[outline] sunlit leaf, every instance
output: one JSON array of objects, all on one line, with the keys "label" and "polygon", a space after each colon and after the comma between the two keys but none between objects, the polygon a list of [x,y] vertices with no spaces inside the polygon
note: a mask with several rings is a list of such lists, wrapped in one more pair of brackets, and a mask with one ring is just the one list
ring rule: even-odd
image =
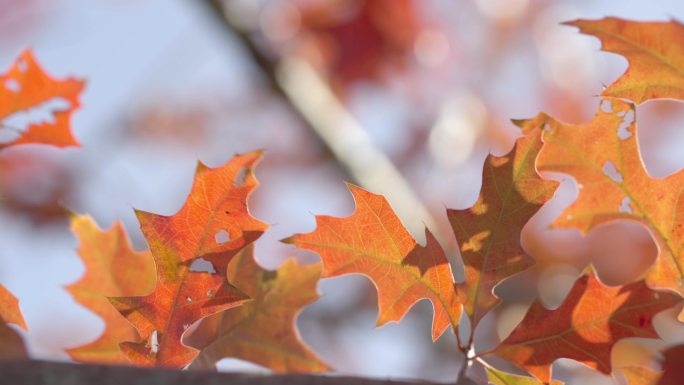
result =
[{"label": "sunlit leaf", "polygon": [[[139,365],[183,367],[196,357],[199,351],[181,343],[182,336],[193,323],[212,314],[241,304],[249,298],[226,281],[226,271],[228,263],[241,249],[259,237],[268,226],[249,215],[246,199],[258,184],[252,170],[262,155],[258,151],[236,156],[223,166],[212,169],[200,164],[197,169],[194,184],[185,204],[177,214],[165,216],[140,211],[136,213],[156,264],[157,284],[152,294],[140,297],[119,297],[110,299],[119,311],[133,324],[145,341],[123,343],[121,347],[131,361]],[[192,264],[201,260],[212,268],[203,270]],[[227,241],[221,238],[221,234],[227,236]]]},{"label": "sunlit leaf", "polygon": [[[49,76],[38,64],[30,50],[25,50],[9,70],[0,77],[0,145],[0,149],[14,145],[28,143],[40,143],[62,147],[79,145],[71,131],[71,115],[80,105],[79,98],[84,86],[84,81],[72,78],[57,80]],[[16,124],[21,123],[21,127]]]},{"label": "sunlit leaf", "polygon": [[424,298],[430,299],[434,309],[432,336],[435,340],[450,326],[455,328],[460,319],[461,311],[449,263],[441,247],[432,234],[426,229],[427,246],[417,244],[395,214],[384,197],[372,193],[350,184],[349,188],[356,203],[356,210],[351,217],[339,218],[327,216],[316,216],[317,228],[312,233],[296,235],[284,241],[320,254],[323,262],[323,276],[330,277],[353,273],[367,275],[374,284],[378,292],[379,315],[377,322],[379,326],[391,321],[399,321],[414,304]]},{"label": "sunlit leaf", "polygon": [[546,384],[551,379],[551,366],[558,358],[569,358],[580,362],[605,374],[611,373],[611,351],[616,342],[628,337],[655,338],[659,337],[652,325],[654,316],[662,311],[672,307],[681,301],[675,295],[656,292],[648,288],[643,281],[619,287],[607,287],[597,280],[593,272],[589,272],[577,280],[564,302],[555,310],[547,310],[539,300],[535,301],[521,322],[503,342],[497,347],[492,352],[525,370]]},{"label": "sunlit leaf", "polygon": [[202,321],[197,330],[190,335],[186,342],[202,350],[191,367],[213,367],[220,359],[229,357],[241,359],[258,364],[278,372],[318,372],[331,369],[307,347],[301,339],[296,327],[296,318],[303,307],[315,301],[319,297],[316,288],[321,272],[321,264],[301,265],[291,258],[275,271],[264,270],[254,259],[252,247],[248,246],[232,260],[228,267],[228,281],[249,296],[251,300],[243,305],[208,317]]},{"label": "sunlit leaf", "polygon": [[117,222],[108,231],[101,230],[90,216],[74,216],[71,220],[71,227],[79,241],[78,253],[85,265],[85,275],[77,282],[66,287],[76,301],[95,313],[104,321],[105,329],[98,339],[85,345],[68,349],[67,352],[75,361],[98,363],[124,364],[129,362],[119,347],[120,343],[126,341],[139,341],[140,337],[131,324],[112,306],[107,297],[144,295],[152,291],[155,285],[155,271],[154,262],[149,252],[138,252],[132,249],[122,224]]}]

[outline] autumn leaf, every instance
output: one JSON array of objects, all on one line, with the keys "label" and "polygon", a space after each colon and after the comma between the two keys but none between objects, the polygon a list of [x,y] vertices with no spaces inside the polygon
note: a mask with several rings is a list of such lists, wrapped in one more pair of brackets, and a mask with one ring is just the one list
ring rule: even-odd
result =
[{"label": "autumn leaf", "polygon": [[474,328],[488,311],[498,304],[499,300],[493,293],[494,287],[503,280],[530,267],[535,262],[521,246],[521,230],[529,220],[553,194],[559,183],[542,180],[535,168],[535,161],[542,145],[540,133],[537,129],[518,139],[513,149],[506,155],[499,157],[491,155],[485,160],[481,193],[473,206],[464,210],[448,209],[448,216],[455,235],[459,243],[461,254],[465,267],[465,281],[458,285],[459,296]]},{"label": "autumn leaf", "polygon": [[[409,0],[378,0],[355,3],[348,1],[324,2],[305,1],[298,1],[302,18],[301,22],[302,32],[309,38],[301,39],[302,50],[306,56],[311,56],[313,62],[322,62],[323,69],[331,79],[334,86],[347,87],[354,82],[361,80],[381,80],[388,70],[403,70],[406,66],[420,32],[422,24],[416,2]],[[312,41],[315,49],[313,52],[307,52]]]},{"label": "autumn leaf", "polygon": [[603,96],[629,99],[639,104],[651,99],[664,98],[684,99],[684,25],[676,21],[664,22],[637,22],[614,18],[606,18],[599,20],[578,20],[564,23],[568,25],[578,27],[581,33],[594,36],[602,41],[602,50],[624,56],[629,62],[628,68],[624,74],[602,92]]},{"label": "autumn leaf", "polygon": [[661,373],[651,370],[647,368],[636,366],[630,366],[622,369],[624,376],[627,381],[627,385],[655,385],[661,377]]},{"label": "autumn leaf", "polygon": [[545,383],[550,382],[552,362],[560,358],[571,358],[608,375],[611,371],[611,351],[616,342],[627,337],[654,338],[658,337],[652,323],[656,314],[679,303],[679,299],[674,295],[652,291],[641,281],[620,287],[608,287],[600,283],[591,271],[577,280],[564,302],[555,310],[546,310],[540,300],[534,302],[521,322],[501,344],[490,352],[510,361]]},{"label": "autumn leaf", "polygon": [[[653,178],[647,173],[638,149],[634,105],[614,99],[603,101],[593,120],[588,123],[576,125],[562,123],[544,114],[520,124],[527,129],[543,130],[544,146],[539,156],[537,166],[542,171],[564,173],[574,178],[579,186],[578,199],[553,223],[553,227],[574,228],[586,234],[592,229],[604,223],[624,219],[642,223],[650,232],[658,244],[659,255],[654,265],[646,274],[646,280],[651,288],[672,290],[684,297],[684,199],[680,199],[684,188],[684,172],[680,171],[665,178]],[[684,312],[678,318],[684,322]]]},{"label": "autumn leaf", "polygon": [[[84,85],[84,81],[71,78],[57,80],[47,75],[37,62],[30,50],[26,50],[19,57],[9,71],[0,76],[0,133],[11,133],[12,138],[8,141],[0,144],[0,149],[14,145],[29,143],[39,143],[53,145],[58,147],[77,146],[78,143],[71,133],[71,115],[80,106],[79,97]],[[29,115],[38,111],[44,115],[46,109],[54,107],[47,117],[41,116],[42,120],[37,121]],[[27,123],[27,128],[16,126],[12,119],[19,116],[23,123]],[[59,102],[59,106],[51,105]]]},{"label": "autumn leaf", "polygon": [[124,229],[120,222],[116,222],[109,230],[102,231],[90,216],[74,216],[71,220],[72,230],[79,240],[78,252],[85,266],[85,275],[77,282],[66,287],[76,301],[98,315],[105,323],[105,330],[98,339],[83,346],[67,349],[67,353],[76,361],[95,363],[123,364],[130,363],[119,347],[119,343],[126,341],[139,341],[140,337],[131,324],[112,306],[107,297],[143,295],[151,292],[155,285],[155,269],[154,262],[149,252],[138,252],[132,249]]},{"label": "autumn leaf", "polygon": [[[488,382],[493,385],[542,385],[544,384],[535,378],[524,376],[517,375],[501,371],[490,366],[485,366],[485,372],[487,376]],[[550,385],[563,385],[563,383],[556,380],[552,380]]]},{"label": "autumn leaf", "polygon": [[432,302],[434,310],[432,329],[432,337],[435,341],[449,326],[456,327],[460,319],[461,305],[458,300],[450,266],[442,248],[431,233],[426,229],[427,246],[421,246],[414,240],[393,211],[385,198],[349,184],[349,188],[356,204],[356,211],[348,218],[338,218],[327,216],[316,216],[317,228],[312,233],[296,235],[282,241],[319,253],[323,263],[323,277],[331,277],[353,273],[367,275],[377,288],[379,311],[377,325],[381,326],[390,321],[400,321],[412,305],[425,297]]},{"label": "autumn leaf", "polygon": [[27,331],[28,329],[20,310],[17,298],[8,290],[2,285],[0,285],[0,359],[24,358],[29,356],[22,338],[15,330],[7,325],[12,322]]},{"label": "autumn leaf", "polygon": [[292,372],[319,372],[331,369],[303,343],[296,328],[296,318],[303,307],[315,301],[319,297],[316,288],[321,272],[320,264],[300,265],[293,259],[287,260],[281,267],[274,271],[265,270],[258,265],[253,256],[253,249],[250,245],[234,258],[228,266],[228,281],[247,295],[252,300],[239,307],[232,308],[204,319],[196,330],[185,340],[188,344],[202,350],[190,367],[201,368],[214,368],[216,362],[223,358],[232,357],[252,362],[281,373]]},{"label": "autumn leaf", "polygon": [[13,294],[2,285],[0,285],[0,318],[6,322],[15,324],[28,331],[28,328],[19,307],[19,301]]},{"label": "autumn leaf", "polygon": [[662,365],[663,373],[656,385],[681,385],[682,379],[684,376],[684,345],[677,345],[667,349],[663,354],[664,356],[664,361]]},{"label": "autumn leaf", "polygon": [[[139,365],[152,366],[184,367],[197,355],[198,351],[183,344],[181,340],[184,333],[193,323],[212,314],[242,304],[248,297],[226,281],[227,264],[241,249],[258,238],[268,226],[250,215],[247,206],[248,195],[259,185],[252,170],[261,157],[261,152],[255,151],[235,157],[223,166],[211,169],[199,163],[192,189],[183,207],[175,215],[165,216],[139,211],[135,211],[155,262],[157,273],[157,285],[150,295],[139,297],[120,297],[109,299],[123,315],[134,325],[145,341],[123,343],[121,347],[131,361]],[[199,261],[211,266],[204,271],[194,264]]]}]

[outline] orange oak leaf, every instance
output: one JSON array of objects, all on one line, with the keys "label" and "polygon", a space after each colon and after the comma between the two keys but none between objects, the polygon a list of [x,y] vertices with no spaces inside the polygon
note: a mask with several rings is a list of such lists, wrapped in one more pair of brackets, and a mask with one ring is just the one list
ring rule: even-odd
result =
[{"label": "orange oak leaf", "polygon": [[[647,228],[658,244],[659,255],[654,265],[646,274],[646,280],[651,288],[672,290],[684,297],[684,200],[680,197],[684,190],[684,172],[680,171],[665,178],[653,178],[647,173],[638,149],[634,105],[618,100],[603,100],[598,112],[589,123],[576,125],[562,123],[544,114],[520,124],[529,129],[543,130],[544,146],[538,158],[537,166],[540,170],[567,174],[574,178],[580,188],[577,200],[552,224],[556,227],[575,228],[585,233],[601,224],[622,219],[637,221]],[[684,321],[684,312],[678,318]]]},{"label": "orange oak leaf", "polygon": [[18,299],[8,290],[2,285],[0,285],[0,319],[7,323],[12,323],[17,325],[26,330],[28,329],[20,309]]},{"label": "orange oak leaf", "polygon": [[71,223],[72,230],[79,240],[78,252],[85,266],[85,275],[77,282],[66,287],[76,301],[98,315],[105,323],[104,332],[97,340],[82,346],[67,349],[67,353],[76,361],[95,363],[123,364],[130,363],[119,347],[120,343],[126,341],[139,341],[140,337],[133,326],[112,306],[107,297],[143,295],[153,291],[155,284],[155,269],[154,262],[149,252],[138,252],[132,249],[125,230],[119,221],[108,230],[101,230],[90,216],[72,216]]},{"label": "orange oak leaf", "polygon": [[[544,384],[535,378],[524,376],[517,375],[501,371],[490,366],[489,367],[485,366],[485,374],[486,372],[488,382],[493,385],[542,385]],[[563,383],[556,380],[552,380],[550,385],[563,385]]]},{"label": "orange oak leaf", "polygon": [[230,357],[241,359],[261,365],[277,372],[318,372],[327,371],[331,368],[319,358],[302,341],[296,328],[296,318],[302,308],[318,299],[316,287],[320,277],[321,269],[320,264],[300,265],[293,259],[287,260],[281,267],[274,271],[264,270],[254,259],[252,245],[233,258],[228,267],[228,281],[249,296],[253,300],[239,307],[232,308],[204,319],[196,330],[185,341],[201,350],[191,367],[200,368],[214,368],[216,362],[223,358]]},{"label": "orange oak leaf", "polygon": [[28,329],[20,310],[17,298],[8,290],[2,285],[0,285],[0,359],[26,358],[28,355],[23,339],[15,330],[8,326],[9,322],[15,324],[28,331]]},{"label": "orange oak leaf", "polygon": [[639,104],[651,99],[664,98],[684,99],[684,25],[676,21],[664,22],[637,22],[614,18],[606,18],[599,20],[578,20],[565,23],[567,25],[578,27],[581,33],[594,36],[602,41],[602,50],[624,56],[629,62],[628,68],[624,74],[602,92],[603,96],[629,99]]},{"label": "orange oak leaf", "polygon": [[460,210],[448,209],[448,217],[460,247],[461,254],[465,267],[465,281],[458,285],[458,293],[465,310],[474,326],[478,324],[482,317],[500,301],[493,293],[494,287],[504,279],[529,267],[535,262],[521,247],[521,230],[528,221],[553,194],[559,183],[552,181],[543,180],[536,171],[535,161],[542,146],[541,134],[537,129],[518,139],[513,149],[506,155],[500,157],[489,155],[485,161],[481,191],[474,205],[468,209]]},{"label": "orange oak leaf", "polygon": [[450,266],[442,248],[431,233],[426,229],[427,246],[421,246],[414,240],[393,211],[385,198],[349,184],[349,188],[356,204],[356,211],[348,218],[316,216],[317,228],[312,233],[296,235],[282,241],[319,253],[323,263],[323,277],[331,277],[354,273],[368,276],[377,289],[379,310],[377,325],[380,326],[391,321],[400,321],[412,305],[425,297],[432,302],[434,310],[432,329],[432,337],[435,341],[449,326],[456,327],[460,319],[461,305],[458,300]]},{"label": "orange oak leaf", "polygon": [[545,383],[550,382],[552,362],[560,358],[571,358],[608,375],[611,371],[611,349],[618,340],[631,337],[650,338],[658,338],[651,322],[656,314],[679,303],[679,298],[671,294],[652,291],[641,281],[620,287],[608,287],[599,282],[593,273],[589,272],[577,280],[564,302],[555,310],[547,310],[539,300],[534,302],[521,322],[501,344],[490,352],[510,361]]},{"label": "orange oak leaf", "polygon": [[657,384],[661,376],[661,372],[654,371],[644,367],[634,366],[622,368],[622,372],[627,382],[627,385],[653,385]]},{"label": "orange oak leaf", "polygon": [[[70,123],[71,115],[80,105],[79,96],[84,86],[84,81],[72,78],[57,80],[47,75],[37,62],[30,50],[26,50],[19,57],[9,71],[0,76],[0,133],[10,137],[8,141],[0,142],[0,149],[14,145],[29,143],[39,143],[53,145],[58,147],[77,146],[78,143],[71,133]],[[19,123],[12,119],[19,118]]]},{"label": "orange oak leaf", "polygon": [[[145,342],[124,342],[121,346],[131,361],[139,365],[154,366],[183,367],[196,357],[198,351],[181,343],[182,335],[195,322],[214,313],[242,304],[248,297],[226,282],[226,271],[228,263],[241,249],[258,238],[268,226],[250,215],[247,206],[248,195],[259,185],[252,170],[261,158],[261,152],[255,151],[235,157],[222,167],[209,168],[200,163],[197,170],[193,186],[184,206],[175,215],[165,216],[139,211],[135,211],[155,262],[157,273],[157,283],[153,292],[147,296],[109,298],[115,307],[133,324]],[[198,262],[205,263],[204,268]]]}]

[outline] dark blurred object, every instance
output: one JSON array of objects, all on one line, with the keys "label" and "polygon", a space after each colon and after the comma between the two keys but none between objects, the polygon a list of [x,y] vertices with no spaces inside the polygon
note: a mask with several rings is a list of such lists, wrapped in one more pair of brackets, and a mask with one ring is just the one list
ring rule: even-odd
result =
[{"label": "dark blurred object", "polygon": [[25,147],[19,150],[6,150],[0,156],[0,207],[16,214],[28,217],[36,224],[46,224],[58,220],[63,219],[66,212],[62,205],[66,197],[70,196],[72,187],[75,183],[68,169],[63,163],[51,155],[52,151],[45,151],[42,145],[40,149]]},{"label": "dark blurred object", "polygon": [[[319,70],[329,78],[334,88],[339,90],[358,80],[381,80],[387,71],[404,69],[407,59],[411,58],[415,41],[420,32],[421,22],[417,15],[417,8],[413,0],[338,0],[313,3],[305,0],[294,0],[300,9],[302,29],[299,37],[305,42],[310,42],[314,47],[304,46],[304,50],[317,49],[320,56]],[[310,52],[304,55],[312,56]]]},{"label": "dark blurred object", "polygon": [[45,13],[38,12],[39,0],[23,0],[19,1],[13,0],[0,0],[0,29],[6,33],[0,34],[0,44],[13,42],[18,40],[21,36],[26,35],[38,28],[43,21],[43,17]]}]

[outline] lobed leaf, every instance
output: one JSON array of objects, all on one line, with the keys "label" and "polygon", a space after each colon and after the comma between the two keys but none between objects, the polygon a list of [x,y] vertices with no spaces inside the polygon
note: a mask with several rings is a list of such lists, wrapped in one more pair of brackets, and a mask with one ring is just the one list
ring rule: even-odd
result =
[{"label": "lobed leaf", "polygon": [[624,74],[602,92],[602,96],[629,99],[639,104],[652,99],[663,98],[684,99],[684,25],[674,20],[667,22],[635,22],[612,17],[599,20],[578,20],[565,23],[567,25],[578,27],[581,33],[594,36],[602,41],[602,50],[624,56],[629,62],[628,68]]},{"label": "lobed leaf", "polygon": [[655,315],[679,303],[679,299],[669,293],[659,293],[650,289],[641,281],[620,287],[608,287],[601,284],[591,271],[577,280],[564,302],[555,310],[547,310],[539,300],[534,302],[522,321],[504,341],[491,352],[515,364],[545,383],[551,381],[551,363],[560,358],[571,358],[608,375],[611,371],[611,350],[615,343],[621,339],[630,337],[651,338],[659,338],[652,324]]},{"label": "lobed leaf", "polygon": [[148,251],[140,252],[133,250],[123,227],[120,222],[116,222],[109,230],[104,231],[100,229],[91,217],[83,215],[71,217],[71,227],[79,242],[78,253],[85,266],[85,274],[79,281],[68,286],[67,289],[76,301],[98,315],[105,322],[105,329],[98,339],[82,346],[66,349],[72,359],[80,362],[97,363],[122,364],[129,363],[128,359],[120,349],[119,344],[124,341],[139,341],[140,337],[134,327],[112,306],[107,297],[143,295],[153,291],[155,284],[155,266],[151,255]]},{"label": "lobed leaf", "polygon": [[318,299],[316,287],[320,277],[321,269],[320,264],[300,265],[293,259],[287,260],[281,267],[274,271],[266,270],[259,266],[253,255],[253,247],[250,245],[234,258],[228,266],[228,281],[247,295],[252,300],[239,307],[232,308],[205,318],[187,340],[189,344],[202,350],[191,367],[204,368],[214,368],[216,362],[223,358],[230,357],[241,359],[255,363],[280,373],[295,372],[318,372],[327,371],[331,368],[319,358],[302,341],[296,327],[296,318],[302,308]]},{"label": "lobed leaf", "polygon": [[[46,74],[37,62],[30,50],[26,50],[19,57],[8,71],[0,76],[0,131],[10,132],[14,137],[7,142],[0,143],[0,149],[14,145],[29,143],[38,143],[47,144],[59,147],[75,146],[79,145],[71,132],[71,116],[80,105],[79,98],[84,86],[84,81],[72,78],[61,80],[55,79]],[[18,127],[8,124],[7,119],[18,114],[28,114],[36,110],[47,108],[47,104],[57,101],[66,102],[68,106],[60,106],[57,110],[49,111],[49,118],[33,121],[25,116],[22,118],[29,119],[26,127]]]},{"label": "lobed leaf", "polygon": [[[211,169],[199,163],[190,194],[181,210],[173,216],[164,216],[140,211],[136,212],[156,265],[157,283],[152,293],[146,296],[109,298],[111,302],[134,326],[145,342],[127,342],[120,345],[131,361],[139,365],[156,366],[183,367],[198,355],[198,351],[180,342],[183,334],[194,322],[213,314],[241,304],[249,298],[226,281],[226,270],[229,262],[241,249],[258,238],[268,226],[250,215],[247,206],[248,195],[259,185],[253,174],[253,168],[262,156],[260,151],[236,156],[223,166]],[[203,271],[192,264],[200,261],[211,264],[211,268]],[[220,237],[221,233],[230,238],[224,242]]]},{"label": "lobed leaf", "polygon": [[[684,170],[664,178],[653,178],[647,173],[638,149],[634,105],[618,100],[605,100],[590,123],[576,125],[563,123],[543,114],[520,124],[527,129],[543,130],[544,146],[538,158],[537,166],[542,171],[557,172],[569,175],[575,179],[579,187],[579,196],[552,225],[556,227],[575,228],[585,233],[602,224],[623,219],[635,221],[643,224],[655,239],[659,250],[658,258],[645,277],[651,288],[671,290],[684,297],[684,201],[681,197],[684,190]],[[684,322],[684,311],[678,317]]]},{"label": "lobed leaf", "polygon": [[432,337],[434,341],[450,326],[455,329],[460,319],[461,310],[450,266],[442,248],[431,233],[426,229],[426,246],[421,246],[414,240],[393,211],[385,198],[349,184],[349,188],[356,204],[356,210],[350,217],[342,218],[316,216],[317,227],[312,233],[296,235],[283,241],[318,253],[323,261],[323,277],[332,277],[347,274],[363,274],[370,278],[378,292],[379,313],[377,323],[378,327],[390,321],[399,321],[416,302],[427,297],[432,303],[434,311],[432,327]]},{"label": "lobed leaf", "polygon": [[488,311],[498,304],[499,300],[493,293],[493,288],[503,280],[530,267],[535,262],[523,249],[521,243],[521,231],[529,220],[553,194],[559,183],[543,180],[539,175],[535,167],[535,161],[542,146],[541,133],[537,130],[533,130],[524,136],[518,139],[513,149],[506,155],[499,157],[491,155],[485,160],[481,192],[473,206],[464,210],[448,209],[448,216],[455,235],[458,241],[465,268],[465,281],[458,285],[459,297],[471,321],[474,328]]}]

